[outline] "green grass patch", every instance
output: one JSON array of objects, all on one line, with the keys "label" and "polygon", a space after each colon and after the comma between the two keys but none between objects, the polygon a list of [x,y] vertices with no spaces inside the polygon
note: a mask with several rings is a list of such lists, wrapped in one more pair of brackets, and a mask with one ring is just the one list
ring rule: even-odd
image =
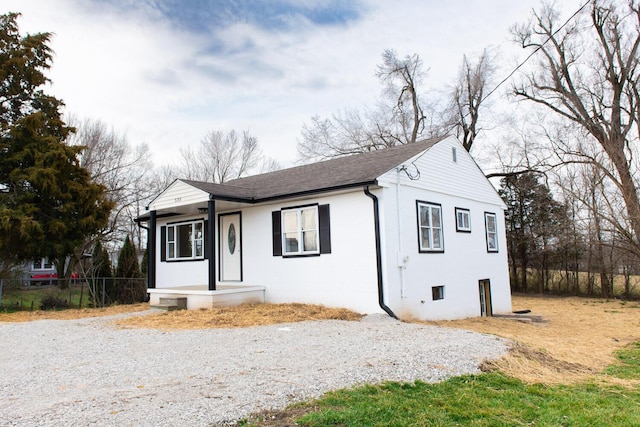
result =
[{"label": "green grass patch", "polygon": [[618,363],[608,367],[605,371],[606,374],[623,379],[640,379],[640,342],[634,342],[616,352],[616,358],[618,359]]},{"label": "green grass patch", "polygon": [[[640,388],[614,386],[591,383],[551,386],[524,383],[519,380],[495,372],[453,378],[441,383],[429,384],[418,381],[414,383],[387,383],[329,392],[316,401],[295,405],[274,416],[258,416],[240,423],[245,426],[276,426],[285,425],[272,420],[295,419],[297,425],[312,427],[335,426],[371,427],[380,426],[443,426],[640,426]],[[616,352],[618,363],[608,368],[604,373],[625,379],[640,379],[640,342],[636,342]]]},{"label": "green grass patch", "polygon": [[90,302],[87,288],[85,286],[81,303],[80,299],[82,291],[79,285],[71,285],[68,289],[64,290],[60,289],[56,286],[49,286],[41,287],[33,286],[16,289],[7,289],[3,291],[0,310],[6,312],[12,312],[24,310],[40,310],[43,300],[54,298],[67,302],[70,308],[88,307]]},{"label": "green grass patch", "polygon": [[389,383],[329,393],[314,404],[319,411],[306,414],[296,421],[303,426],[505,426],[582,426],[605,425],[631,426],[640,425],[640,391],[611,387],[602,387],[591,384],[575,386],[559,386],[529,385],[497,373],[458,377],[442,383],[430,384],[419,382],[412,384]]}]

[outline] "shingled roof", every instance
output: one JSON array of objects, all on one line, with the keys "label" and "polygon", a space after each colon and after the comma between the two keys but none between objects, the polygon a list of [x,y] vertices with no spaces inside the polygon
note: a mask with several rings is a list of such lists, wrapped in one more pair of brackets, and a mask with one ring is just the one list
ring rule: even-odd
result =
[{"label": "shingled roof", "polygon": [[214,198],[226,200],[235,200],[254,203],[284,197],[294,196],[302,194],[335,190],[365,185],[375,184],[377,178],[401,164],[433,146],[444,138],[434,138],[418,142],[365,153],[352,155],[248,177],[236,179],[222,184],[218,184],[187,180],[180,180],[190,185],[208,193]]}]

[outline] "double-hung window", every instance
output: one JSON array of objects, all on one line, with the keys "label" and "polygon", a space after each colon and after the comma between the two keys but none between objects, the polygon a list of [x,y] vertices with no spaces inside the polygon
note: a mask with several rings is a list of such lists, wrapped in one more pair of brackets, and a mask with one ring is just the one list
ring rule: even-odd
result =
[{"label": "double-hung window", "polygon": [[455,208],[456,220],[456,231],[461,232],[471,232],[470,217],[470,211],[467,209],[459,208]]},{"label": "double-hung window", "polygon": [[295,258],[331,253],[330,210],[329,203],[319,205],[312,205],[289,207],[276,211],[272,211],[273,251],[273,256],[279,256]]},{"label": "double-hung window", "polygon": [[498,252],[497,227],[496,214],[494,213],[485,212],[485,226],[486,230],[487,252]]},{"label": "double-hung window", "polygon": [[442,215],[442,209],[441,205],[417,201],[419,237],[419,248],[420,252],[444,252],[443,238]]},{"label": "double-hung window", "polygon": [[305,207],[281,210],[283,228],[282,233],[282,240],[283,255],[296,255],[319,254],[319,236],[318,205]]},{"label": "double-hung window", "polygon": [[204,259],[204,221],[199,220],[197,221],[187,222],[167,225],[166,232],[166,260],[179,260]]}]

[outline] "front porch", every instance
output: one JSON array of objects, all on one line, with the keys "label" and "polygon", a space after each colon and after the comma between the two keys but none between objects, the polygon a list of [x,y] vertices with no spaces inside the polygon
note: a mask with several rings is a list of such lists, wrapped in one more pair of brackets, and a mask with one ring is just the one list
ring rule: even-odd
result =
[{"label": "front porch", "polygon": [[147,291],[150,297],[150,306],[159,305],[161,298],[187,298],[187,310],[202,309],[210,309],[216,307],[221,307],[252,303],[264,303],[265,299],[265,287],[261,286],[222,285],[218,285],[216,290],[208,290],[208,285],[199,285],[195,286],[190,286],[166,288],[148,288]]}]

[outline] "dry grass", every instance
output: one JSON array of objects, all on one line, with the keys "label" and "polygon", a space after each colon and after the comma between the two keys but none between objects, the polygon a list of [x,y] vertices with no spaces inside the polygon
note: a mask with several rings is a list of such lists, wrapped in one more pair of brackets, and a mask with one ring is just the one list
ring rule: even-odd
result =
[{"label": "dry grass", "polygon": [[[457,327],[500,336],[516,341],[509,355],[497,361],[485,364],[486,369],[498,369],[507,374],[527,382],[537,382],[550,384],[579,382],[598,374],[607,366],[615,362],[614,351],[634,341],[640,341],[640,304],[635,302],[613,301],[568,297],[545,297],[513,296],[513,310],[531,309],[532,313],[542,315],[547,323],[528,323],[498,318],[476,318],[435,323],[442,326]],[[598,375],[598,380],[609,381],[605,376]]]},{"label": "dry grass", "polygon": [[92,309],[88,308],[82,309],[69,309],[57,311],[51,310],[20,311],[11,313],[4,313],[0,312],[0,322],[25,322],[48,319],[65,320],[70,320],[82,318],[104,316],[148,310],[149,304],[142,304],[124,305],[117,305],[104,308],[98,308]]},{"label": "dry grass", "polygon": [[191,329],[228,328],[255,326],[294,322],[309,320],[359,320],[362,315],[346,309],[329,308],[319,305],[297,304],[251,304],[222,308],[165,312],[138,317],[132,317],[115,321],[119,326],[127,328],[136,327],[166,329],[164,330]]}]

